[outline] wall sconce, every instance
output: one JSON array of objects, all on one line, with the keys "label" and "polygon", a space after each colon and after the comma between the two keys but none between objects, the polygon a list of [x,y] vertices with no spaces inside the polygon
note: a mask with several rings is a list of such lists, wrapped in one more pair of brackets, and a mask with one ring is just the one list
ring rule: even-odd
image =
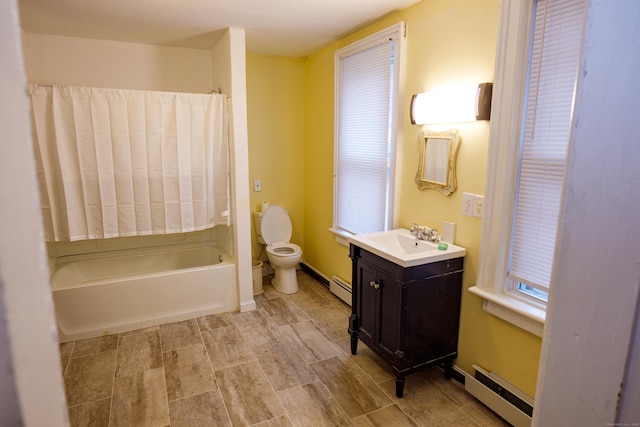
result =
[{"label": "wall sconce", "polygon": [[473,85],[454,85],[445,87],[429,92],[412,95],[410,115],[412,125],[470,122],[478,120],[489,120],[491,111],[492,83],[482,83],[477,86]]}]

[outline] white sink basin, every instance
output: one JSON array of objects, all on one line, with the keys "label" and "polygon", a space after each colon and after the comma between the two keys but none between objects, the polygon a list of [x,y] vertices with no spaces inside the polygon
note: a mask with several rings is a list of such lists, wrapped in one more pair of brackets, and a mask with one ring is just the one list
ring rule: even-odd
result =
[{"label": "white sink basin", "polygon": [[355,235],[348,237],[349,242],[379,256],[403,267],[410,267],[450,259],[462,257],[466,254],[466,249],[447,242],[447,249],[444,250],[438,249],[438,244],[423,240],[419,240],[406,229],[395,229],[389,231]]}]

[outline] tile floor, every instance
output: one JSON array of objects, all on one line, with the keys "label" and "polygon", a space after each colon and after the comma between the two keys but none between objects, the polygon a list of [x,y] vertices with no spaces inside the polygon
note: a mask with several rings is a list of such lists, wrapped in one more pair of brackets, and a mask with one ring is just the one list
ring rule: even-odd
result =
[{"label": "tile floor", "polygon": [[62,365],[71,426],[105,426],[308,426],[504,426],[508,425],[465,391],[458,382],[445,380],[438,369],[427,369],[407,377],[403,399],[396,399],[394,378],[389,367],[360,342],[356,356],[350,354],[347,330],[350,307],[332,295],[327,288],[302,271],[298,272],[300,291],[293,295],[282,295],[265,282],[264,293],[256,297],[259,309],[245,313],[226,313],[125,333],[61,344]]}]

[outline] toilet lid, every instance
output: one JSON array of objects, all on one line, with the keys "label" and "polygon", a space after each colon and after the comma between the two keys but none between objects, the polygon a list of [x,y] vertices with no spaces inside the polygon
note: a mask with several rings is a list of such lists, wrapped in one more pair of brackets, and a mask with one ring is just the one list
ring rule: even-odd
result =
[{"label": "toilet lid", "polygon": [[280,243],[289,242],[292,232],[292,226],[287,210],[277,205],[270,205],[265,211],[262,216],[261,227],[261,233],[265,242],[270,245],[276,243]]}]

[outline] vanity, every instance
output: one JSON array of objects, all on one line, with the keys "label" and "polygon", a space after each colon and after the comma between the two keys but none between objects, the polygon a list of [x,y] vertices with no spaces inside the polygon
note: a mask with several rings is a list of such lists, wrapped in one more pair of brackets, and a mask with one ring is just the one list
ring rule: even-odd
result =
[{"label": "vanity", "polygon": [[457,356],[457,348],[462,282],[464,248],[449,244],[446,250],[438,249],[438,244],[416,239],[405,229],[349,237],[352,266],[352,313],[350,317],[348,330],[351,337],[351,354],[357,354],[358,339],[391,365],[396,377],[396,397],[402,397],[404,388],[405,376],[425,367],[440,364],[445,367],[445,377],[450,378],[453,361]]}]

